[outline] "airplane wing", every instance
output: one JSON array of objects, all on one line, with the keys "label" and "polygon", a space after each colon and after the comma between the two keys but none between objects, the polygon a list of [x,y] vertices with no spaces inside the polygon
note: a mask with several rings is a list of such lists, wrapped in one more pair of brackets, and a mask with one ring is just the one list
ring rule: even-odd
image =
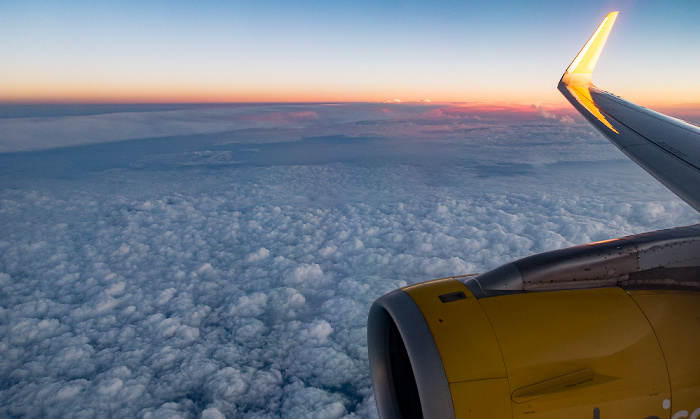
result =
[{"label": "airplane wing", "polygon": [[614,11],[606,17],[568,68],[559,82],[558,89],[585,118],[625,154],[696,210],[700,212],[700,127],[659,113],[627,101],[613,94],[600,89],[591,82],[591,75],[618,13]]},{"label": "airplane wing", "polygon": [[[647,233],[536,254],[505,264],[481,275],[444,278],[403,287],[380,298],[370,308],[367,330],[368,356],[377,406],[380,418],[488,418],[495,419],[582,418],[700,418],[700,320],[700,224]],[[700,128],[635,105],[594,86],[590,77],[617,14],[609,14],[561,78],[559,89],[582,115],[614,144],[693,207],[700,211]]]}]

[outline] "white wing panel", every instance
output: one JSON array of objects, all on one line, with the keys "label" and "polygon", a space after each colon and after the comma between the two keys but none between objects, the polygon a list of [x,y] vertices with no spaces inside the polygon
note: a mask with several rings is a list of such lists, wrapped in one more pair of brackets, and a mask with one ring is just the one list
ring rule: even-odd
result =
[{"label": "white wing panel", "polygon": [[565,72],[559,84],[559,90],[586,119],[629,157],[695,209],[700,211],[700,127],[688,123],[653,111],[632,103],[612,94],[599,89],[591,82],[591,73],[618,13],[614,12],[607,16],[586,45],[593,45],[597,48],[584,48]]}]

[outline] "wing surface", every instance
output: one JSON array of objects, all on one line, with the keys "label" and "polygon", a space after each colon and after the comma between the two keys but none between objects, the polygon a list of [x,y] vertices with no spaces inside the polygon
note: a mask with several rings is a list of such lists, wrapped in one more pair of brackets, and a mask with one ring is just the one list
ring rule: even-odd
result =
[{"label": "wing surface", "polygon": [[618,13],[614,11],[606,17],[561,78],[558,88],[571,104],[596,128],[625,154],[696,210],[700,212],[700,127],[659,113],[630,102],[596,87],[591,80],[593,70]]}]

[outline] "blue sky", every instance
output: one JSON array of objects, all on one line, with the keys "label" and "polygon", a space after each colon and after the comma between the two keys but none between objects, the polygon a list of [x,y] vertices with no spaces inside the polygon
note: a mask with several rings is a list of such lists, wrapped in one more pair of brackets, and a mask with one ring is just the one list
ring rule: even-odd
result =
[{"label": "blue sky", "polygon": [[142,102],[333,101],[426,100],[440,101],[563,102],[554,88],[558,78],[607,12],[619,9],[621,13],[599,65],[596,81],[602,87],[642,103],[697,103],[700,88],[687,78],[700,64],[697,54],[690,54],[700,42],[700,5],[693,1],[625,1],[577,2],[510,2],[500,1],[370,2],[257,1],[253,2],[88,2],[10,1],[0,3],[0,54],[5,58],[0,74],[0,100]]}]

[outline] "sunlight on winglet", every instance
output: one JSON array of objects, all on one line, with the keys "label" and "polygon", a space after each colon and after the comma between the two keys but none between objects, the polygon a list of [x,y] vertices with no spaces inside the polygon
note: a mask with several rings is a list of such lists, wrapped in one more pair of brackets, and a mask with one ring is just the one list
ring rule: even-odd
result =
[{"label": "sunlight on winglet", "polygon": [[591,78],[590,76],[596,64],[619,12],[611,12],[605,18],[591,37],[567,69],[561,80],[567,84],[579,84],[578,75],[582,76],[587,79],[582,81],[590,83]]},{"label": "sunlight on winglet", "polygon": [[560,81],[577,100],[582,105],[597,119],[613,132],[618,133],[618,131],[614,128],[600,111],[593,101],[588,89],[592,84],[592,73],[619,12],[611,12],[605,18],[591,37],[567,69]]}]

